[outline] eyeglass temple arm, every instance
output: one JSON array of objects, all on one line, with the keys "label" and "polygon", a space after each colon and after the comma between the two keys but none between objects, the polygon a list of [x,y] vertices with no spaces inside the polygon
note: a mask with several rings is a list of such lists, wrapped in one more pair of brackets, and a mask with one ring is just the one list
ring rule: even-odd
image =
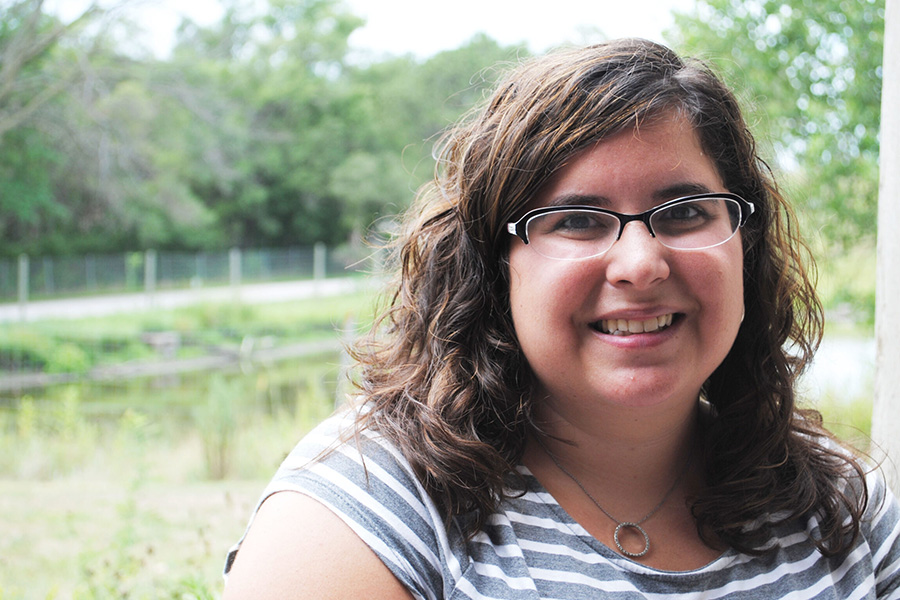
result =
[{"label": "eyeglass temple arm", "polygon": [[526,244],[528,244],[527,234],[525,233],[525,229],[524,225],[521,227],[522,231],[519,231],[519,223],[509,222],[511,223],[507,223],[507,230],[509,233],[518,237]]},{"label": "eyeglass temple arm", "polygon": [[743,218],[741,224],[742,226],[745,225],[750,216],[755,213],[755,205],[751,202],[747,201],[742,198],[743,202],[747,205],[748,209],[747,214]]}]

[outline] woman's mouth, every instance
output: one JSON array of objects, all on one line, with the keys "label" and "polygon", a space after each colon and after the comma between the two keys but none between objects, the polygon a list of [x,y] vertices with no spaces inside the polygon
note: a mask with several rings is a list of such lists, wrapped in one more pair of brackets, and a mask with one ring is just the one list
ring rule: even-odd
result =
[{"label": "woman's mouth", "polygon": [[619,319],[605,319],[592,324],[593,328],[603,333],[612,335],[623,336],[657,331],[668,327],[673,323],[674,314],[671,313],[643,320]]}]

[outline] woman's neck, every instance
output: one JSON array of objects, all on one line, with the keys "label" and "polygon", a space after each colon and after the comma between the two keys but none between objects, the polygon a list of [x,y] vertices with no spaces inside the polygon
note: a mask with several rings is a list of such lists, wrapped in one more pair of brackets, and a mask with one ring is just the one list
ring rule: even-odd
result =
[{"label": "woman's neck", "polygon": [[549,401],[536,412],[536,422],[546,436],[530,439],[526,445],[525,464],[546,473],[555,469],[553,458],[587,487],[629,489],[636,497],[645,496],[651,497],[665,492],[697,449],[699,401],[677,405],[646,407],[594,407],[589,411],[560,411]]}]

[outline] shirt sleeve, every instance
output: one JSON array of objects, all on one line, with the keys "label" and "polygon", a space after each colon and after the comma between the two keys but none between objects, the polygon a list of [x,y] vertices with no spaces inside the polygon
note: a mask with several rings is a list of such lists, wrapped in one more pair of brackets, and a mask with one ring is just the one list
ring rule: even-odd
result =
[{"label": "shirt sleeve", "polygon": [[864,534],[867,538],[872,552],[877,598],[882,599],[900,600],[900,506],[897,499],[888,487],[880,472],[876,470],[867,476],[867,483],[870,496],[866,517],[862,525]]},{"label": "shirt sleeve", "polygon": [[[285,460],[264,492],[256,508],[270,495],[283,491],[299,492],[319,501],[349,526],[416,598],[432,600],[443,597],[444,579],[446,563],[446,531],[436,507],[415,477],[409,464],[394,447],[376,434],[365,431],[342,441],[340,419],[332,418],[315,429],[299,443]],[[228,554],[225,571],[226,575],[240,547],[240,541]]]}]

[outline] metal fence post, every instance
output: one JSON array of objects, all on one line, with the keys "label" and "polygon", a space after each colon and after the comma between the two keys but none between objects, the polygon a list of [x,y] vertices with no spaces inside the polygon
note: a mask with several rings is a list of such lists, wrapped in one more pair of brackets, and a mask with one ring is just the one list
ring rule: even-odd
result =
[{"label": "metal fence post", "polygon": [[238,247],[232,247],[229,252],[229,279],[235,302],[239,302],[240,298],[240,289],[242,276],[241,251]]},{"label": "metal fence post", "polygon": [[52,296],[55,292],[53,258],[46,256],[42,258],[42,270],[44,293],[48,296]]},{"label": "metal fence post", "polygon": [[327,250],[326,245],[322,242],[316,242],[314,245],[313,264],[314,268],[313,273],[313,278],[316,280],[320,280],[326,278],[326,268]]},{"label": "metal fence post", "polygon": [[96,291],[97,286],[96,260],[94,254],[88,254],[84,256],[85,264],[85,269],[86,289],[91,292]]},{"label": "metal fence post", "polygon": [[144,287],[148,300],[148,305],[152,306],[154,302],[154,294],[156,289],[157,277],[157,255],[156,251],[152,249],[147,249],[144,254]]},{"label": "metal fence post", "polygon": [[20,317],[22,321],[26,320],[27,307],[29,292],[29,259],[28,255],[23,253],[18,256],[18,272],[17,276],[18,298]]},{"label": "metal fence post", "polygon": [[125,279],[124,285],[125,287],[125,291],[132,291],[138,288],[137,275],[137,271],[140,267],[142,263],[142,258],[140,253],[134,252],[129,252],[124,255],[125,273],[124,271]]}]

